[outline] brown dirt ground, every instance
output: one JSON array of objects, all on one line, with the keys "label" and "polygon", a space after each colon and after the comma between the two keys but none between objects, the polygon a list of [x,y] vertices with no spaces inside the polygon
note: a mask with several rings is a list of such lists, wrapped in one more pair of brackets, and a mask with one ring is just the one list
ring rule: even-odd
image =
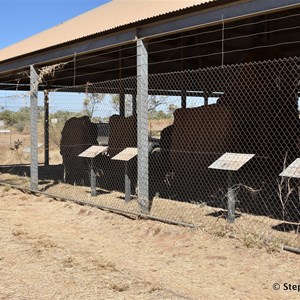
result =
[{"label": "brown dirt ground", "polygon": [[[30,163],[30,157],[29,153],[23,152],[24,149],[30,146],[30,135],[26,133],[20,133],[16,131],[12,131],[10,135],[10,133],[3,134],[5,133],[0,133],[0,154],[1,152],[0,160],[0,164],[2,165],[19,164],[23,164]],[[22,142],[22,146],[17,150],[12,150],[14,147],[14,141],[18,140]],[[39,148],[39,159],[41,163],[43,160],[43,148]],[[43,138],[39,138],[39,143],[43,143]]]},{"label": "brown dirt ground", "polygon": [[[299,270],[299,256],[286,252],[268,252],[265,248],[247,247],[240,240],[214,236],[197,229],[192,229],[145,220],[133,220],[120,215],[85,206],[80,206],[71,202],[56,201],[43,195],[39,196],[30,195],[7,187],[0,187],[0,299],[300,299],[300,293],[292,290],[283,290],[283,283],[300,285]],[[272,287],[275,282],[281,284],[280,291],[274,291]]]}]

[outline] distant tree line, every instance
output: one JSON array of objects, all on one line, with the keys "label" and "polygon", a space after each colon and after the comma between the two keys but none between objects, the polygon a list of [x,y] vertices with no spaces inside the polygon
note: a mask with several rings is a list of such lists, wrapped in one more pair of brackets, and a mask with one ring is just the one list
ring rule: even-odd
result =
[{"label": "distant tree line", "polygon": [[[94,117],[95,109],[96,105],[101,104],[104,99],[104,94],[87,94],[86,98],[83,101],[83,110],[78,112],[74,112],[66,110],[59,110],[50,114],[48,119],[57,119],[57,123],[63,124],[69,119],[74,116],[79,117],[85,115],[89,116],[93,122],[100,122],[100,117]],[[22,107],[17,111],[13,111],[6,109],[0,112],[0,120],[4,121],[6,127],[15,127],[18,132],[23,132],[26,127],[30,125],[30,107]],[[162,110],[156,110],[161,105],[165,105],[167,101],[167,97],[161,97],[151,96],[148,102],[149,119],[167,119],[172,118],[172,116],[177,107],[177,106],[171,103],[166,111]],[[118,95],[112,97],[111,104],[112,102],[112,107],[116,110],[118,110],[119,103],[119,99]],[[38,106],[38,118],[42,121],[44,117],[44,110],[43,106]],[[131,109],[129,109],[132,100],[127,97],[125,99],[125,106],[128,107],[127,111],[131,113]],[[108,121],[110,117],[103,117],[101,121]]]},{"label": "distant tree line", "polygon": [[16,128],[19,132],[23,132],[27,124],[28,125],[30,121],[30,108],[26,107],[22,107],[17,112],[9,110],[5,110],[1,112],[0,113],[0,120],[4,120],[5,126],[10,127],[12,126]]}]

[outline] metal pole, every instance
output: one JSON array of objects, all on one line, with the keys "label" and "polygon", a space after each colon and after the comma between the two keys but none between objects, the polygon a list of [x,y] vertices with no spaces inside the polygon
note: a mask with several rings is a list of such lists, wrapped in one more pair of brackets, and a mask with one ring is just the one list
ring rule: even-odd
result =
[{"label": "metal pole", "polygon": [[125,116],[125,98],[124,83],[122,79],[123,75],[123,71],[122,69],[123,65],[122,56],[122,50],[120,50],[119,53],[119,115],[121,116]]},{"label": "metal pole", "polygon": [[[119,115],[124,117],[125,115],[125,99],[124,88],[123,90],[121,86],[120,90],[119,99]],[[122,86],[122,83],[121,84]]]},{"label": "metal pole", "polygon": [[30,110],[31,108],[30,115],[30,155],[31,159],[30,164],[31,190],[38,190],[38,76],[36,70],[32,64],[30,67]]},{"label": "metal pole", "polygon": [[136,93],[133,93],[132,96],[132,115],[135,116],[137,115],[137,97]]},{"label": "metal pole", "polygon": [[96,174],[94,168],[95,170],[94,160],[95,159],[91,158],[91,196],[95,196],[97,195],[96,186]]},{"label": "metal pole", "polygon": [[234,223],[235,221],[235,200],[234,191],[232,188],[232,172],[230,171],[228,171],[228,195],[227,193],[228,201],[228,210],[227,221],[230,223]]},{"label": "metal pole", "polygon": [[186,99],[187,101],[186,90],[182,90],[181,99],[181,108],[186,108],[187,103]]},{"label": "metal pole", "polygon": [[44,92],[44,157],[44,162],[45,166],[48,166],[49,164],[49,93],[46,89]]},{"label": "metal pole", "polygon": [[208,102],[209,98],[208,100],[209,96],[209,93],[207,92],[205,92],[203,98],[204,96],[204,105],[207,106],[208,104]]},{"label": "metal pole", "polygon": [[185,66],[185,61],[184,57],[185,53],[184,52],[184,48],[183,46],[185,45],[183,39],[183,33],[181,33],[180,45],[181,47],[181,68],[182,74],[181,83],[182,87],[181,92],[181,108],[186,108],[187,103],[186,102],[187,98],[186,94],[185,79],[185,72],[184,74]]},{"label": "metal pole", "polygon": [[125,202],[129,202],[131,199],[131,183],[130,179],[128,175],[128,161],[125,161]]},{"label": "metal pole", "polygon": [[144,43],[140,38],[137,41],[137,131],[138,153],[138,195],[140,206],[141,213],[148,214],[150,207],[149,204],[149,174],[148,151],[148,55],[147,50]]}]

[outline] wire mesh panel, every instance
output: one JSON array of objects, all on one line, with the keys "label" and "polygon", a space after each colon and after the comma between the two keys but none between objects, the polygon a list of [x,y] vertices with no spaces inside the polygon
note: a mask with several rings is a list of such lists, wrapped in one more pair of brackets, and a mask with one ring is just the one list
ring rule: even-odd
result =
[{"label": "wire mesh panel", "polygon": [[[136,193],[136,184],[137,180],[136,169],[136,156],[127,162],[113,159],[118,153],[129,147],[137,147],[136,92],[136,77],[99,83],[53,90],[49,92],[50,122],[50,164],[62,164],[62,171],[59,179],[55,184],[45,187],[48,193],[59,196],[118,210],[136,213],[138,212],[138,203]],[[130,187],[129,194],[132,201],[125,203],[125,178],[128,174],[130,181]],[[101,146],[102,150],[94,155],[84,155],[95,146]]]},{"label": "wire mesh panel", "polygon": [[[237,228],[244,225],[257,234],[264,234],[268,229],[275,236],[278,232],[282,239],[290,239],[299,244],[299,219],[300,215],[299,190],[299,182],[287,178],[283,179],[278,176],[286,166],[299,156],[298,140],[299,136],[298,89],[299,77],[299,59],[294,59],[281,60],[211,68],[181,73],[155,75],[150,80],[154,86],[160,87],[164,84],[164,89],[173,89],[177,86],[184,86],[184,96],[197,94],[204,99],[204,105],[193,108],[181,108],[175,111],[173,124],[162,131],[160,142],[161,148],[152,162],[153,174],[153,193],[160,198],[171,199],[200,207],[198,219],[193,222],[204,224],[225,215],[228,186],[228,175],[225,171],[208,169],[209,165],[226,152],[243,153],[252,153],[256,156],[239,171],[234,173],[232,185],[238,201]],[[209,98],[217,95],[218,100],[211,105]],[[279,233],[285,231],[293,232],[290,236]],[[258,222],[264,223],[266,226],[257,226]]]},{"label": "wire mesh panel", "polygon": [[[0,143],[1,153],[0,157],[1,173],[1,181],[16,185],[21,185],[25,187],[29,187],[30,179],[31,145],[31,122],[30,93],[22,91],[2,91],[0,98]],[[37,157],[40,164],[44,163],[44,139],[43,130],[44,126],[43,101],[43,93],[39,93],[38,98],[37,117],[38,121],[37,125],[38,129],[38,133],[37,137],[38,145]],[[10,173],[17,176],[9,176],[8,173]],[[17,177],[20,175],[24,176],[23,178]]]},{"label": "wire mesh panel", "polygon": [[30,125],[30,110],[28,106],[29,98],[27,94],[21,93],[11,93],[5,92],[6,95],[2,95],[0,99],[1,115],[1,121],[0,123],[1,127],[0,131],[1,137],[1,165],[8,165],[24,163],[29,162],[28,158],[21,148],[25,148],[29,145],[30,141],[29,135]]},{"label": "wire mesh panel", "polygon": [[[52,195],[137,215],[141,213],[138,178],[145,172],[149,173],[148,192],[149,210],[142,213],[154,218],[178,223],[193,224],[220,235],[235,234],[245,239],[249,237],[275,241],[293,246],[300,247],[299,229],[300,225],[299,179],[279,176],[286,167],[299,157],[299,100],[300,58],[285,59],[215,67],[174,73],[154,74],[148,76],[148,140],[148,163],[144,161],[145,170],[138,171],[138,161],[141,150],[138,146],[138,121],[140,117],[137,108],[138,77],[134,77],[56,89],[47,92],[49,139],[49,166],[44,170],[39,168],[39,189]],[[229,177],[226,170],[212,169],[208,167],[227,152],[242,154],[254,154],[253,158]],[[226,220],[229,192],[235,197],[235,222],[229,225]],[[137,148],[137,153],[128,160],[114,159],[120,152]],[[101,146],[102,150],[93,157],[80,155],[92,146]],[[1,147],[7,143],[15,140],[15,135],[11,140],[1,132]],[[45,138],[41,125],[39,142]],[[0,180],[5,182],[7,174],[1,173]],[[9,125],[9,129],[17,130],[16,125]],[[14,163],[2,161],[2,165]],[[39,157],[43,162],[43,151]]]}]

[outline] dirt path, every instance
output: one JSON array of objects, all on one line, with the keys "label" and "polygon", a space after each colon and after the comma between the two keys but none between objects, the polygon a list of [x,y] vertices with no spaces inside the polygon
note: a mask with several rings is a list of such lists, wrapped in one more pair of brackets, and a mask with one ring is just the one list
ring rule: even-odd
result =
[{"label": "dirt path", "polygon": [[[28,195],[16,190],[0,187],[0,299],[143,299],[300,299],[300,292],[293,290],[284,290],[283,283],[300,285],[300,256],[284,252],[279,253],[275,252],[268,253],[266,249],[248,248],[241,242],[234,239],[222,238],[207,234],[199,230],[179,227],[152,221],[132,220],[122,216],[92,208],[80,206],[69,202],[60,202],[41,196]],[[272,287],[275,282],[281,284],[280,291],[274,291]]]}]

